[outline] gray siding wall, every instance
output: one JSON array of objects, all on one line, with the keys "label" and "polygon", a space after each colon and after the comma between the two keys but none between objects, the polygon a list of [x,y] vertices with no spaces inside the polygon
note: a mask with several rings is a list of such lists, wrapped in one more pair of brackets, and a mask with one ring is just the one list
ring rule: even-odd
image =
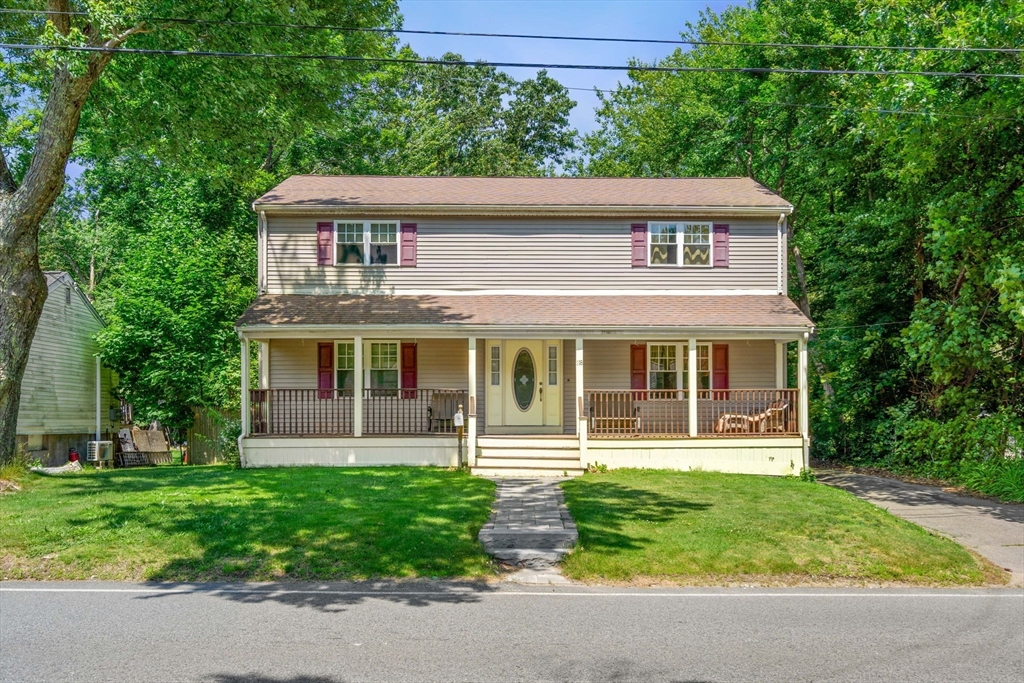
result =
[{"label": "gray siding wall", "polygon": [[575,348],[575,340],[564,340],[562,345],[563,377],[562,395],[563,399],[563,434],[576,434],[576,405]]},{"label": "gray siding wall", "polygon": [[330,219],[330,215],[320,218],[268,217],[267,284],[269,293],[401,292],[405,290],[555,289],[598,290],[635,289],[746,289],[775,290],[777,282],[777,224],[771,219],[715,219],[730,226],[730,264],[728,268],[681,267],[631,268],[630,221],[477,219],[423,220],[407,217],[418,224],[418,265],[414,268],[316,265],[316,222]]},{"label": "gray siding wall", "polygon": [[[31,347],[24,377],[16,432],[22,435],[57,434],[94,434],[96,403],[95,358],[99,348],[93,337],[103,326],[77,291],[71,291],[70,304],[65,303],[67,285],[59,282],[49,291]],[[101,428],[104,432],[112,428],[107,409],[118,404],[110,395],[112,372],[104,367],[101,372]]]}]

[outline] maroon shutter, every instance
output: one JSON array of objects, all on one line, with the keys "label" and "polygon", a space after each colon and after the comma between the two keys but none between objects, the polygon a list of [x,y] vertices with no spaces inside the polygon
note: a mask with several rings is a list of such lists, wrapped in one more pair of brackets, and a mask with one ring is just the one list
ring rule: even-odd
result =
[{"label": "maroon shutter", "polygon": [[631,390],[645,390],[647,387],[647,374],[646,345],[640,344],[633,344],[630,348]]},{"label": "maroon shutter", "polygon": [[[318,343],[318,389],[325,390],[330,390],[334,388],[334,343]],[[320,398],[332,398],[333,391],[320,391],[318,394]]]},{"label": "maroon shutter", "polygon": [[417,224],[413,223],[402,223],[400,227],[401,237],[401,248],[400,265],[404,267],[415,267],[417,264]]},{"label": "maroon shutter", "polygon": [[[727,344],[712,344],[712,389],[716,390],[729,388],[729,348]],[[728,399],[728,392],[723,391],[714,393],[714,398],[720,400]]]},{"label": "maroon shutter", "polygon": [[[415,398],[417,385],[417,345],[414,343],[401,343],[401,386],[403,390],[402,394],[404,398]],[[409,389],[414,391],[403,391]]]},{"label": "maroon shutter", "polygon": [[318,265],[331,265],[332,260],[333,222],[317,222],[317,261]]},{"label": "maroon shutter", "polygon": [[729,224],[713,224],[713,267],[723,267],[727,268],[729,265]]},{"label": "maroon shutter", "polygon": [[647,223],[636,223],[631,225],[631,243],[632,267],[647,267]]}]

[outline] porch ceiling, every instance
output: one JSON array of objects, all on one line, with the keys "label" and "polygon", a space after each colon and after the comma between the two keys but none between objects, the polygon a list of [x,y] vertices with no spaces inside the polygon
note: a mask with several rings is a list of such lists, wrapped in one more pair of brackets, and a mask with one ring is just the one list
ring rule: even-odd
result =
[{"label": "porch ceiling", "polygon": [[427,328],[437,330],[463,331],[514,328],[526,330],[601,330],[610,332],[642,330],[708,330],[744,332],[755,330],[801,333],[810,329],[813,324],[788,297],[777,295],[649,295],[645,296],[465,295],[425,295],[421,296],[272,294],[259,296],[235,324],[240,332],[275,329],[371,327]]}]

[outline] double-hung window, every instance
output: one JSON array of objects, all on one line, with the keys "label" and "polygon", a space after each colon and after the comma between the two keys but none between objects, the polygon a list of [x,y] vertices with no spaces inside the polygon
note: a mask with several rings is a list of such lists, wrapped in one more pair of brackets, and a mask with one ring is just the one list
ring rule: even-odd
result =
[{"label": "double-hung window", "polygon": [[649,348],[649,373],[648,390],[673,390],[679,388],[677,384],[678,378],[677,345],[673,344],[651,344]]},{"label": "double-hung window", "polygon": [[710,223],[649,223],[649,266],[711,266],[711,237],[712,227]]},{"label": "double-hung window", "polygon": [[399,221],[335,221],[337,264],[342,265],[386,266],[399,264]]},{"label": "double-hung window", "polygon": [[399,389],[399,342],[369,342],[369,389]]},{"label": "double-hung window", "polygon": [[711,266],[711,223],[687,223],[682,225],[683,249],[683,266]]},{"label": "double-hung window", "polygon": [[[711,351],[711,344],[699,343],[697,346],[697,390],[707,390],[711,389],[712,366]],[[683,388],[688,387],[688,362],[682,363]],[[682,346],[684,357],[688,352],[688,345],[683,344]]]},{"label": "double-hung window", "polygon": [[649,264],[653,266],[668,265],[678,265],[677,224],[651,223],[649,227]]},{"label": "double-hung window", "polygon": [[354,389],[355,353],[355,346],[353,342],[337,342],[336,377],[336,389]]}]

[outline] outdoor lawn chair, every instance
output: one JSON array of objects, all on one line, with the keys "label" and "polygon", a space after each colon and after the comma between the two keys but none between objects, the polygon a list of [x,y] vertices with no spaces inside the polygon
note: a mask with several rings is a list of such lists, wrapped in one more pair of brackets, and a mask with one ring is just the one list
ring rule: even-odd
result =
[{"label": "outdoor lawn chair", "polygon": [[434,393],[431,397],[431,402],[427,408],[428,428],[429,432],[449,433],[454,432],[453,425],[454,417],[458,409],[459,395],[450,393]]},{"label": "outdoor lawn chair", "polygon": [[777,432],[784,433],[788,431],[788,425],[789,403],[783,399],[768,405],[765,410],[755,415],[747,415],[726,413],[719,416],[714,429],[714,433],[768,433]]},{"label": "outdoor lawn chair", "polygon": [[779,400],[769,405],[763,412],[751,417],[752,427],[752,431],[763,433],[779,432],[784,433],[788,431],[789,402],[783,400]]}]

